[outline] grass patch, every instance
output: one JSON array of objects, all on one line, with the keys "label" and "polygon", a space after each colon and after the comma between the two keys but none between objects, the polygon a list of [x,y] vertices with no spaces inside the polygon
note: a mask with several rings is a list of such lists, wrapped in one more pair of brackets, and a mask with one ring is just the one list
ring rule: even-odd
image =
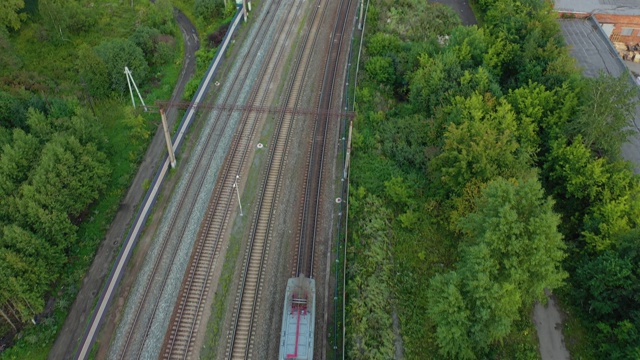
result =
[{"label": "grass patch", "polygon": [[[395,231],[391,246],[394,263],[395,285],[394,290],[397,303],[397,310],[401,325],[406,358],[420,358],[420,354],[436,354],[438,349],[434,337],[435,327],[427,314],[428,304],[426,295],[430,278],[436,274],[443,271],[455,260],[450,257],[456,252],[451,250],[452,245],[444,231],[436,225],[434,219],[424,219],[411,231]],[[393,228],[400,227],[394,223]]]},{"label": "grass patch", "polygon": [[233,293],[230,293],[230,287],[235,273],[236,263],[239,258],[243,238],[248,228],[243,219],[248,219],[259,188],[260,174],[262,170],[265,157],[268,155],[269,140],[272,136],[274,128],[273,124],[274,118],[268,117],[273,121],[267,121],[258,140],[266,146],[256,151],[246,179],[242,188],[241,201],[244,217],[237,216],[233,228],[229,241],[229,246],[226,253],[222,271],[211,307],[211,313],[207,323],[204,341],[200,357],[206,359],[215,358],[224,324],[224,320],[227,309],[231,309]]},{"label": "grass patch", "polygon": [[224,319],[227,309],[231,308],[233,299],[230,295],[234,295],[230,292],[230,288],[235,272],[235,265],[240,252],[242,236],[236,235],[232,235],[230,239],[230,244],[227,250],[224,263],[217,290],[214,296],[211,308],[211,313],[208,322],[203,347],[201,351],[201,358],[210,359],[215,358],[224,323]]}]

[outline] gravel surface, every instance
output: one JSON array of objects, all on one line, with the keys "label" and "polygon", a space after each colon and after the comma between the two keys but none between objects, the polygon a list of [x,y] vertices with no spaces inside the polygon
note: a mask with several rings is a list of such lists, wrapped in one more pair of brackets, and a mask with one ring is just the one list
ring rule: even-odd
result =
[{"label": "gravel surface", "polygon": [[[313,121],[311,116],[297,118],[293,125],[289,150],[286,157],[284,182],[279,193],[278,204],[273,223],[264,280],[259,308],[252,353],[254,359],[274,359],[278,357],[282,310],[286,281],[294,273],[293,254],[294,244],[297,240],[295,232],[300,214],[300,204],[307,154],[311,142],[309,138]],[[326,328],[324,324],[324,307],[328,294],[325,290],[327,264],[327,251],[331,248],[337,217],[335,199],[340,191],[334,187],[336,178],[340,179],[342,172],[342,166],[336,163],[336,153],[341,150],[338,140],[340,123],[335,118],[330,131],[328,149],[332,149],[327,159],[323,191],[323,219],[318,238],[326,240],[317,245],[316,269],[317,292],[316,345],[315,358],[322,358]],[[325,23],[307,75],[300,107],[310,109],[316,106],[324,68],[323,63],[331,38],[335,17],[330,15],[325,18]],[[244,245],[236,262],[236,278],[229,291],[226,324],[218,341],[219,346],[216,358],[223,358],[226,344],[226,339],[230,326],[230,317],[237,287],[238,278],[246,245]],[[273,125],[267,123],[262,138],[270,138]],[[260,169],[265,165],[263,161],[255,164],[253,172],[263,174]],[[301,32],[308,31],[310,19],[306,19]],[[337,2],[332,2],[329,13],[336,12]],[[295,74],[290,73],[282,78],[283,83]],[[308,2],[307,13],[317,2]],[[295,52],[299,39],[293,39]],[[224,306],[222,303],[213,306]]]},{"label": "gravel surface", "polygon": [[[163,215],[163,221],[157,233],[152,250],[145,257],[145,263],[138,275],[138,279],[129,296],[125,312],[110,350],[109,358],[116,358],[125,343],[125,337],[132,327],[134,313],[138,306],[145,306],[140,316],[142,326],[132,330],[135,337],[131,342],[137,350],[141,347],[143,358],[157,358],[162,344],[190,254],[218,175],[241,114],[235,113],[225,124],[221,124],[223,117],[215,111],[210,114],[203,128],[203,135],[211,134],[221,142],[213,149],[204,139],[205,135],[199,138],[190,157],[183,160],[186,164],[183,169],[178,169],[178,174],[181,178],[170,202],[169,207]],[[232,89],[231,82],[217,75],[214,80],[220,82],[218,99],[222,99],[224,94],[232,92],[233,104],[245,104],[252,86],[245,85],[253,83],[260,66],[254,66],[245,80],[246,84],[239,88]],[[258,65],[262,63],[268,45],[273,37],[273,32],[269,31],[257,54],[252,54]],[[242,43],[237,58],[243,59],[247,58],[250,43]],[[141,304],[144,287],[151,280],[150,295],[145,303]],[[241,62],[235,62],[226,79],[232,78],[234,74],[239,72]],[[154,278],[151,274],[154,262],[161,255],[159,270]],[[195,159],[203,156],[204,169],[196,168]],[[188,186],[188,178],[195,175],[195,185],[202,181],[202,186]],[[174,216],[177,222],[174,231],[170,231],[169,224]],[[145,342],[141,344],[147,326],[152,330]],[[160,245],[165,240],[167,244],[164,255],[160,254]],[[157,311],[153,314],[152,302],[159,301]],[[189,205],[178,209],[179,199],[184,199],[184,203]],[[167,281],[164,285],[161,280],[167,271]],[[256,29],[249,28],[250,32]]]}]

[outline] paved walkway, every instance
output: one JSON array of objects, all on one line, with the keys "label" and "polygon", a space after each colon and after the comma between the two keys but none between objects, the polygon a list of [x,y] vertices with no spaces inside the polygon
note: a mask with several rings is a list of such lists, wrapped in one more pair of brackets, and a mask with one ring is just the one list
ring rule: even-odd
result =
[{"label": "paved walkway", "polygon": [[562,331],[562,327],[563,317],[556,304],[554,296],[548,294],[548,302],[546,307],[539,303],[535,304],[533,315],[533,319],[536,327],[539,341],[539,348],[542,360],[567,360],[571,358],[566,348]]},{"label": "paved walkway", "polygon": [[460,17],[463,25],[473,25],[477,24],[477,21],[469,3],[470,0],[430,0],[434,3],[438,3],[450,6]]}]

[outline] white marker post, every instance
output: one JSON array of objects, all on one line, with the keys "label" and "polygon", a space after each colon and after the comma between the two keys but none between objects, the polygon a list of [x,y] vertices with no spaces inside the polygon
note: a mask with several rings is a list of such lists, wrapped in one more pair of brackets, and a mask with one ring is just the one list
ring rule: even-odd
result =
[{"label": "white marker post", "polygon": [[239,178],[239,175],[236,175],[236,178],[234,183],[233,186],[235,188],[237,195],[239,204],[240,212],[240,216],[243,216],[243,212],[241,203],[240,198],[238,186],[237,182]]}]

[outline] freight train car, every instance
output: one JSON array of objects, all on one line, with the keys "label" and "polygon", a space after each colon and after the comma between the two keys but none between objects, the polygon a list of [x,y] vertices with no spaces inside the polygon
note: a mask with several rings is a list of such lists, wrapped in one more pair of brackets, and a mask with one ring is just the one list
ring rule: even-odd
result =
[{"label": "freight train car", "polygon": [[288,279],[287,285],[282,320],[282,324],[279,359],[282,360],[290,359],[313,360],[313,354],[315,315],[315,280],[302,277]]}]

